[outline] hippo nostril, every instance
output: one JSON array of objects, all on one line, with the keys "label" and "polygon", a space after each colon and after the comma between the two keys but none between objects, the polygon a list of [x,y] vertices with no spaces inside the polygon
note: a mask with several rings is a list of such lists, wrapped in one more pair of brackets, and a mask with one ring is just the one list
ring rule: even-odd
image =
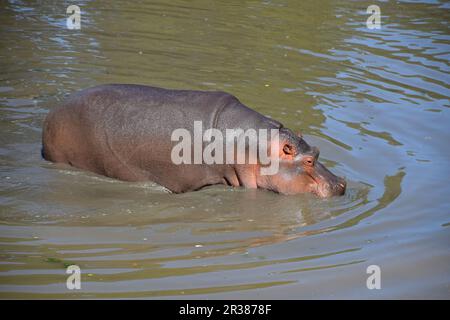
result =
[{"label": "hippo nostril", "polygon": [[339,180],[338,185],[340,194],[343,194],[345,192],[347,184],[345,180],[341,178],[339,178]]}]

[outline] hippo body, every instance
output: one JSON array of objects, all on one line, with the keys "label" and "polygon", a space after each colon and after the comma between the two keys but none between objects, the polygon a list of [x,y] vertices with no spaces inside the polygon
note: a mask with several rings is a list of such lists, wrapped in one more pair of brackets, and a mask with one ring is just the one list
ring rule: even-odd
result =
[{"label": "hippo body", "polygon": [[[111,84],[98,86],[83,90],[73,95],[62,105],[51,111],[44,122],[43,135],[43,155],[46,160],[58,163],[65,163],[75,167],[113,178],[129,181],[153,181],[176,193],[197,190],[207,185],[222,184],[252,188],[262,188],[284,193],[312,192],[321,195],[313,190],[306,190],[306,183],[302,183],[303,187],[288,187],[296,181],[277,181],[258,175],[255,165],[213,164],[174,164],[171,159],[172,147],[177,143],[171,140],[172,132],[179,127],[193,132],[194,121],[202,121],[203,129],[214,128],[224,132],[229,128],[251,129],[276,129],[283,130],[283,141],[288,141],[295,146],[295,154],[290,155],[292,160],[287,169],[292,171],[295,162],[300,168],[306,155],[320,171],[315,177],[309,172],[310,179],[309,184],[321,177],[328,179],[326,188],[321,188],[331,194],[343,194],[342,190],[335,189],[344,182],[336,177],[317,161],[318,153],[317,148],[312,148],[280,123],[264,116],[242,104],[237,98],[227,93],[221,92],[181,90],[172,90],[140,85]],[[300,173],[306,175],[308,168]],[[280,182],[284,187],[277,187]]]}]

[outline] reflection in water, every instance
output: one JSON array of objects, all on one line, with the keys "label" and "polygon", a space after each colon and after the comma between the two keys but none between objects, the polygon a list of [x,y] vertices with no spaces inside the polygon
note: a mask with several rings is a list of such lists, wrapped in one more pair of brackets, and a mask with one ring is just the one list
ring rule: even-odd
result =
[{"label": "reflection in water", "polygon": [[[238,5],[200,0],[186,3],[180,1],[151,3],[79,1],[82,12],[82,30],[70,31],[65,28],[65,4],[55,5],[11,0],[0,3],[2,18],[0,34],[0,298],[120,298],[173,296],[279,298],[374,297],[365,287],[367,265],[376,264],[388,271],[380,297],[448,297],[448,200],[449,171],[448,167],[449,67],[448,9],[441,3],[382,3],[382,30],[365,29],[366,10],[359,2],[335,1],[307,1],[255,2]],[[43,161],[40,155],[41,125],[46,114],[72,91],[102,83],[140,83],[165,87],[229,91],[246,104],[296,130],[304,131],[308,143],[320,147],[324,164],[350,181],[344,197],[320,200],[311,195],[283,196],[268,192],[216,186],[188,194],[173,195],[153,183],[126,183]],[[82,268],[82,291],[67,291],[65,268],[74,263]]]},{"label": "reflection in water", "polygon": [[351,227],[357,224],[364,219],[370,217],[375,213],[386,207],[394,201],[401,193],[401,183],[405,174],[404,172],[400,172],[393,176],[386,176],[384,181],[385,189],[384,193],[377,203],[374,207],[340,224],[333,227],[330,231],[337,229],[339,229]]},{"label": "reflection in water", "polygon": [[[225,194],[236,193],[232,198],[235,202],[228,209],[230,213],[218,213],[212,210],[207,215],[194,217],[193,212],[202,208],[197,208],[191,213],[183,207],[178,213],[196,219],[189,222],[190,235],[183,235],[186,228],[176,224],[184,219],[177,217],[144,221],[147,226],[159,225],[161,229],[148,233],[148,238],[142,238],[146,244],[138,244],[114,243],[75,244],[70,240],[63,244],[53,243],[44,256],[38,243],[40,239],[18,239],[4,238],[3,250],[7,252],[18,252],[30,254],[26,265],[20,265],[21,256],[9,255],[8,264],[1,267],[2,273],[0,277],[2,285],[27,285],[31,277],[34,285],[44,286],[61,282],[61,275],[57,273],[72,264],[79,265],[84,270],[89,269],[89,282],[115,283],[119,281],[147,281],[161,278],[200,275],[224,271],[241,270],[275,266],[282,275],[304,271],[320,270],[361,263],[366,260],[355,260],[339,264],[292,269],[299,262],[314,260],[357,251],[361,248],[352,248],[344,250],[306,256],[300,256],[277,259],[269,259],[262,257],[255,259],[248,258],[251,248],[269,246],[352,226],[394,201],[399,194],[403,173],[399,173],[395,176],[385,178],[385,192],[374,207],[337,225],[314,228],[322,214],[323,219],[338,216],[346,212],[357,212],[359,207],[368,206],[367,191],[363,188],[355,193],[359,197],[352,197],[353,189],[346,196],[325,201],[329,209],[317,207],[317,199],[306,195],[302,198],[271,195],[266,212],[257,212],[248,208],[249,201],[265,200],[258,197],[261,192],[237,192],[225,190]],[[176,295],[222,292],[282,285],[293,281],[278,281],[232,286],[223,285],[206,289],[141,291],[137,292],[121,292],[129,297]],[[113,229],[101,230],[105,227],[98,227],[88,233],[94,234],[97,243],[103,238],[109,243],[113,233],[121,232]],[[220,199],[221,188],[210,188],[202,195],[203,199],[210,197]],[[99,291],[93,291],[94,297],[121,297],[119,293]],[[231,263],[227,257],[236,255],[247,256],[249,261]],[[5,292],[2,296],[24,298],[30,296],[25,293]],[[107,226],[106,221],[97,218],[82,224]],[[51,298],[64,297],[65,293],[56,292],[49,294],[38,294],[42,298]],[[190,266],[176,267],[169,266],[170,262],[178,264],[184,260]],[[176,238],[168,241],[165,235],[176,233]],[[78,237],[79,228],[73,227],[71,233]],[[186,194],[181,196],[191,201],[192,197]],[[283,215],[273,214],[284,208]],[[27,272],[32,264],[34,270],[31,274]],[[314,227],[308,230],[302,228],[310,225]],[[281,272],[279,264],[286,265]],[[289,208],[297,208],[289,214]],[[173,206],[172,211],[181,207]],[[214,264],[206,263],[214,259]],[[122,230],[124,234],[132,231]],[[84,293],[79,297],[87,297]]]}]

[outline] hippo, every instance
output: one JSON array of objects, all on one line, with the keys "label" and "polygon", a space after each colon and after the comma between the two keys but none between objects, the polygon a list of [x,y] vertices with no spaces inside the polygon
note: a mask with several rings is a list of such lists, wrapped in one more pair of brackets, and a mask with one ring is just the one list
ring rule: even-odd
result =
[{"label": "hippo", "polygon": [[[242,104],[234,95],[219,91],[174,90],[134,84],[106,84],[82,90],[72,95],[61,105],[52,110],[47,116],[43,124],[42,155],[48,161],[67,164],[74,167],[112,178],[127,181],[152,181],[175,193],[181,193],[198,190],[206,186],[222,184],[234,187],[256,188],[269,190],[282,194],[292,195],[302,193],[311,193],[323,198],[345,194],[346,184],[344,179],[336,176],[318,161],[319,149],[307,144],[301,134],[296,134],[277,121],[267,117]],[[265,175],[261,174],[262,163],[228,163],[174,163],[172,156],[173,149],[176,143],[171,137],[175,129],[181,128],[193,133],[195,121],[200,121],[205,129],[212,128],[224,133],[229,128],[278,130],[278,139],[268,141],[270,156],[279,159],[279,168],[275,174]],[[273,141],[278,142],[274,148]]]}]

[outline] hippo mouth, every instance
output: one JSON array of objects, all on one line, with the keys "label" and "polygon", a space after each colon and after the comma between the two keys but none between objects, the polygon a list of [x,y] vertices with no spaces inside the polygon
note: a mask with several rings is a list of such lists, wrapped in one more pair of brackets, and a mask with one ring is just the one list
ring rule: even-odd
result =
[{"label": "hippo mouth", "polygon": [[312,192],[321,198],[326,198],[334,196],[340,196],[345,194],[346,188],[346,181],[342,178],[337,176],[332,173],[323,165],[317,161],[314,166],[314,170],[307,173],[315,183]]}]

